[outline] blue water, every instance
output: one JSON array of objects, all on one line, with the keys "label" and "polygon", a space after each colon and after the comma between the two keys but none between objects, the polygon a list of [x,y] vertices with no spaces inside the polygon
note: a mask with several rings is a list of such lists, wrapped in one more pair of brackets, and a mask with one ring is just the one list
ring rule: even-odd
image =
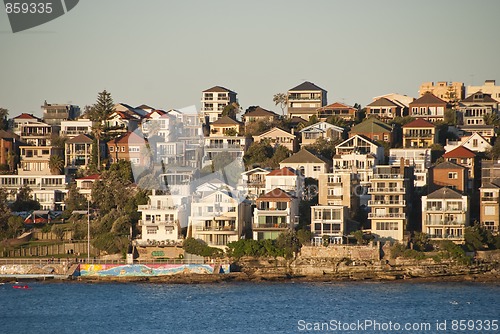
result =
[{"label": "blue water", "polygon": [[[10,284],[0,285],[0,333],[247,333],[387,333],[500,333],[500,330],[481,331],[476,329],[463,331],[451,329],[451,320],[500,320],[500,284],[462,283],[410,283],[406,282],[340,283],[224,283],[215,284],[183,285],[139,283],[29,283],[30,290],[13,289]],[[427,323],[432,325],[431,330],[392,331],[380,329],[369,331],[365,328],[339,331],[331,327],[323,327],[323,331],[306,330],[325,323],[331,325],[331,320],[350,323],[358,321],[372,320],[378,322],[379,326],[390,321],[402,324]],[[436,331],[436,320],[442,323],[447,319],[447,331]]]}]

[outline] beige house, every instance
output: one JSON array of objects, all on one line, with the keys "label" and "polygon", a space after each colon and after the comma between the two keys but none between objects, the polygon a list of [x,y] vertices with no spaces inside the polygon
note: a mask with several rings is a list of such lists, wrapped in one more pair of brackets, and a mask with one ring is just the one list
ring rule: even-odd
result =
[{"label": "beige house", "polygon": [[330,141],[340,140],[344,139],[344,128],[337,126],[331,124],[326,122],[319,122],[303,128],[299,131],[301,135],[301,147],[313,144],[320,138]]},{"label": "beige house", "polygon": [[20,146],[20,165],[18,169],[18,174],[21,175],[35,174],[36,175],[49,175],[53,174],[50,169],[49,161],[51,156],[55,155],[62,156],[62,150],[58,148],[51,146]]},{"label": "beige house", "polygon": [[422,118],[429,121],[434,122],[439,121],[443,121],[445,112],[448,106],[447,102],[431,93],[428,92],[416,100],[410,103],[410,116],[417,118]]},{"label": "beige house", "polygon": [[467,86],[467,96],[469,96],[474,93],[478,91],[488,94],[493,98],[499,102],[500,102],[500,86],[497,86],[495,80],[485,80],[485,81],[484,85],[480,86]]},{"label": "beige house", "polygon": [[65,167],[71,169],[75,169],[86,168],[90,164],[91,160],[93,144],[93,140],[88,135],[82,134],[77,136],[66,141],[65,146]]},{"label": "beige house", "polygon": [[433,192],[426,196],[422,196],[422,232],[426,233],[431,240],[450,240],[456,243],[464,243],[465,227],[469,225],[469,201],[468,197],[457,192],[447,187],[443,187]]},{"label": "beige house", "polygon": [[360,181],[358,175],[349,170],[336,170],[332,173],[321,174],[318,181],[318,204],[327,206],[334,205],[347,207],[352,216],[356,213],[360,205],[360,197],[358,193]]},{"label": "beige house", "polygon": [[418,119],[406,124],[402,127],[403,131],[403,147],[408,148],[426,148],[430,147],[438,141],[437,131],[435,125],[423,119]]},{"label": "beige house", "polygon": [[307,81],[287,91],[287,105],[288,115],[290,118],[297,116],[307,120],[313,115],[317,115],[317,109],[327,105],[327,91],[310,82]]},{"label": "beige house", "polygon": [[272,239],[276,239],[279,234],[298,225],[299,209],[299,200],[294,196],[279,188],[275,188],[267,193],[260,196],[256,201],[256,206],[253,213],[253,225],[252,227],[254,240]]},{"label": "beige house", "polygon": [[500,183],[487,182],[483,182],[482,186],[479,188],[480,194],[480,224],[485,228],[496,234],[500,231],[499,227],[500,225]]},{"label": "beige house", "polygon": [[203,122],[207,124],[213,122],[222,117],[222,112],[226,106],[232,103],[237,103],[237,93],[230,90],[221,86],[215,86],[202,92],[202,104],[201,111],[203,118]]},{"label": "beige house", "polygon": [[210,137],[223,136],[236,136],[242,132],[242,124],[239,122],[227,116],[223,116],[210,124]]},{"label": "beige house", "polygon": [[447,102],[451,102],[454,100],[462,100],[465,96],[465,87],[463,82],[449,82],[451,83],[441,81],[434,84],[434,82],[425,82],[420,85],[419,92],[419,96],[422,97],[427,93],[431,93],[443,100]]},{"label": "beige house", "polygon": [[298,152],[287,158],[280,163],[280,168],[289,167],[300,172],[304,177],[309,178],[307,177],[318,179],[320,174],[328,173],[330,164],[307,150],[303,148]]},{"label": "beige house", "polygon": [[413,167],[399,166],[375,166],[371,181],[371,186],[369,192],[371,199],[368,204],[372,211],[367,216],[371,223],[371,233],[379,240],[390,240],[399,242],[403,242],[407,236],[406,234],[409,218],[411,215],[411,202],[410,202],[414,184],[413,177]]},{"label": "beige house", "polygon": [[279,119],[279,115],[273,112],[260,107],[261,106],[258,106],[254,108],[245,113],[242,117],[243,121],[245,124],[245,126],[251,123],[258,122],[267,122],[271,123],[276,120]]},{"label": "beige house", "polygon": [[396,117],[406,116],[407,108],[403,104],[396,101],[389,100],[388,98],[382,97],[366,106],[366,117],[370,117],[373,116],[385,122],[392,120]]},{"label": "beige house", "polygon": [[322,120],[326,120],[332,116],[338,117],[348,122],[355,121],[358,113],[358,109],[352,106],[344,104],[339,102],[336,102],[317,109],[317,114],[318,118]]},{"label": "beige house", "polygon": [[278,145],[284,146],[292,152],[296,152],[298,144],[297,139],[295,135],[288,132],[279,128],[275,127],[259,135],[253,136],[254,142],[258,143],[266,139],[274,148]]}]

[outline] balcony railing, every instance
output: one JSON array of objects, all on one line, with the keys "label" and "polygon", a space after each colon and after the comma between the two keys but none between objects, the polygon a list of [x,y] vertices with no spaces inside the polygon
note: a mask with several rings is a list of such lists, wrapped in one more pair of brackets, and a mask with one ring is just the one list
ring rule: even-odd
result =
[{"label": "balcony railing", "polygon": [[373,174],[372,179],[404,179],[404,175],[398,174]]},{"label": "balcony railing", "polygon": [[426,225],[429,226],[448,226],[452,225],[457,226],[464,226],[465,224],[465,222],[460,220],[452,220],[454,221],[446,220],[443,220],[439,221],[426,221]]},{"label": "balcony railing", "polygon": [[406,201],[404,200],[369,200],[368,203],[369,206],[378,205],[397,205],[404,206],[406,205]]},{"label": "balcony railing", "polygon": [[500,197],[481,197],[481,201],[484,202],[499,202],[500,198]]},{"label": "balcony railing", "polygon": [[178,222],[174,221],[164,221],[154,220],[156,221],[139,220],[138,223],[139,226],[154,225],[159,225],[176,226]]},{"label": "balcony railing", "polygon": [[461,208],[449,207],[446,208],[442,207],[428,207],[427,210],[429,212],[448,212],[463,213],[465,210]]},{"label": "balcony railing", "polygon": [[444,235],[429,234],[428,237],[431,239],[448,239],[463,240],[465,235],[442,234]]},{"label": "balcony railing", "polygon": [[158,205],[160,206],[152,205],[138,205],[138,209],[139,211],[144,210],[177,210],[178,208],[178,206],[168,206]]},{"label": "balcony railing", "polygon": [[404,219],[405,217],[405,213],[369,213],[368,216],[369,219],[378,218],[395,218]]},{"label": "balcony railing", "polygon": [[277,224],[269,223],[254,223],[253,226],[254,229],[284,229],[289,227],[290,226],[286,223],[275,223]]},{"label": "balcony railing", "polygon": [[236,230],[235,226],[196,226],[195,230],[198,231],[236,231]]},{"label": "balcony railing", "polygon": [[383,188],[368,188],[368,192],[371,193],[391,193],[396,192],[405,193],[406,191],[406,189],[402,187],[387,187]]}]

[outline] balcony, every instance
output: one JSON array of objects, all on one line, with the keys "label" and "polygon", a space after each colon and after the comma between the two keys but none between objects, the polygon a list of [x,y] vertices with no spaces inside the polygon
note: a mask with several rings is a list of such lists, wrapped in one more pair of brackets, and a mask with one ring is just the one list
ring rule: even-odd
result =
[{"label": "balcony", "polygon": [[386,187],[384,188],[368,188],[368,192],[371,194],[378,193],[405,193],[406,191],[407,190],[403,187]]},{"label": "balcony", "polygon": [[381,218],[386,219],[391,218],[404,219],[405,217],[405,213],[369,213],[368,216],[369,219],[376,219]]},{"label": "balcony", "polygon": [[195,229],[196,231],[201,232],[205,231],[212,232],[234,232],[236,231],[236,227],[233,225],[231,226],[196,226]]},{"label": "balcony", "polygon": [[464,239],[464,235],[457,235],[447,234],[441,235],[437,234],[428,234],[428,237],[431,239],[440,239],[457,240],[462,240]]},{"label": "balcony", "polygon": [[442,207],[428,207],[426,211],[429,212],[442,212],[464,213],[465,211],[461,208],[450,207],[446,208]]},{"label": "balcony", "polygon": [[404,200],[369,200],[368,203],[369,206],[391,205],[400,206],[404,206],[406,205],[406,201]]},{"label": "balcony", "polygon": [[405,133],[403,134],[404,138],[431,138],[435,135],[434,134],[430,133],[422,133],[424,134],[416,133]]},{"label": "balcony", "polygon": [[404,179],[404,175],[398,174],[373,174],[372,179],[397,179],[402,180]]},{"label": "balcony", "polygon": [[426,226],[463,226],[465,225],[465,221],[459,220],[441,220],[439,221],[426,221]]},{"label": "balcony", "polygon": [[165,206],[161,205],[157,206],[151,205],[138,205],[138,211],[147,210],[177,210],[178,208],[178,206]]},{"label": "balcony", "polygon": [[289,225],[285,223],[275,223],[277,224],[269,223],[254,223],[253,225],[253,229],[285,229],[289,227]]},{"label": "balcony", "polygon": [[481,197],[481,201],[484,202],[490,202],[491,204],[491,202],[495,203],[493,202],[499,203],[500,198],[498,197]]},{"label": "balcony", "polygon": [[154,220],[156,221],[139,220],[138,222],[138,226],[152,226],[150,225],[157,226],[163,225],[166,226],[175,226],[177,225],[177,221],[162,221]]}]

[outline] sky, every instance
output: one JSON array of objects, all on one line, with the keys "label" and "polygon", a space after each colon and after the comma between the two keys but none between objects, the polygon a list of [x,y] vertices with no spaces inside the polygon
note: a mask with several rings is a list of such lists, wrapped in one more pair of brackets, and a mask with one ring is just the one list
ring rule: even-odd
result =
[{"label": "sky", "polygon": [[116,103],[121,102],[134,106],[145,104],[164,110],[196,105],[199,109],[202,91],[218,84],[237,92],[243,110],[252,104],[279,112],[272,100],[275,93],[284,92],[306,80],[328,90],[328,103],[336,102],[369,104],[375,96],[390,93],[398,93],[417,97],[420,83],[431,81],[458,81],[479,86],[491,78],[500,86],[500,1],[426,0],[415,1],[257,0],[250,1],[96,0],[81,0],[73,10],[50,22],[23,32],[12,33],[6,13],[0,10],[0,107],[7,108],[11,117],[26,112],[41,116],[41,106],[45,100],[49,103],[72,103],[81,107],[95,103],[99,91],[108,90]]}]

